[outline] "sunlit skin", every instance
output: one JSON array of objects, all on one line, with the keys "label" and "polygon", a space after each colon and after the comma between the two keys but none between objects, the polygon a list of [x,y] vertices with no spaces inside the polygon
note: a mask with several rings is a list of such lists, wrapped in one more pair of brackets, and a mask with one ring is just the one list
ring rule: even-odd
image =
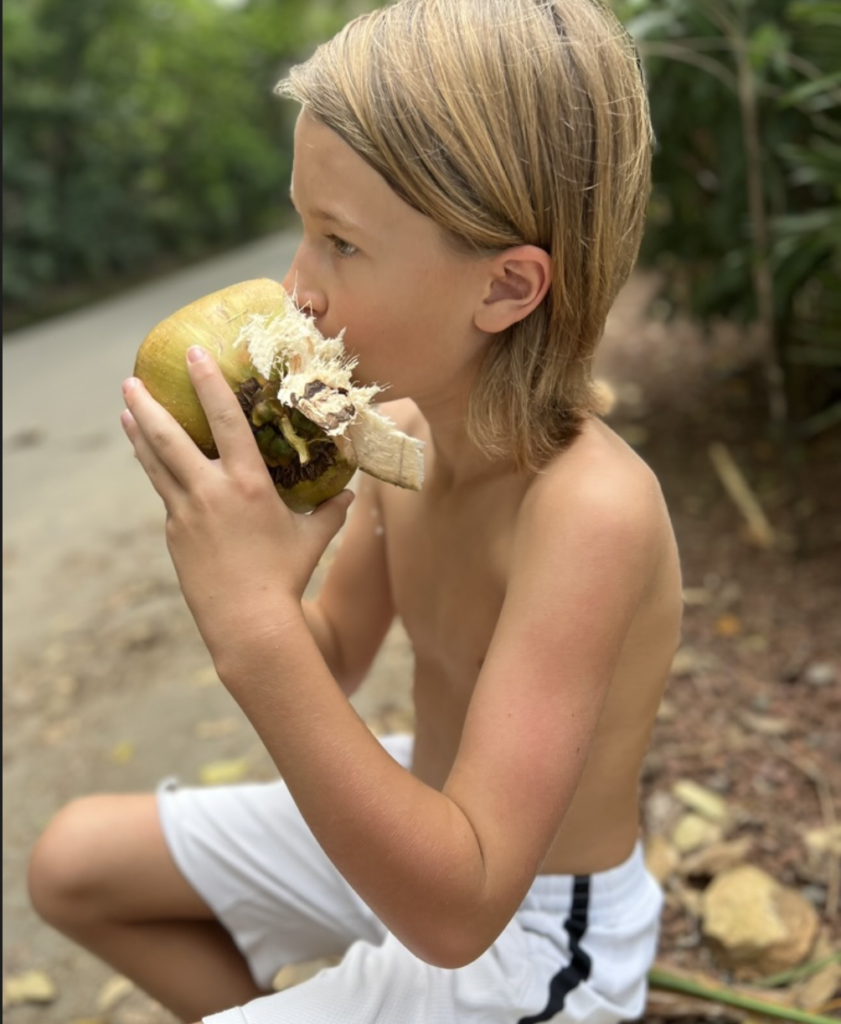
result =
[{"label": "sunlit skin", "polygon": [[[587,873],[612,867],[627,858],[639,834],[638,776],[665,679],[678,640],[681,604],[678,559],[661,493],[649,469],[605,424],[592,419],[572,446],[536,476],[485,456],[468,441],[463,429],[467,398],[483,355],[508,325],[528,315],[545,296],[551,269],[546,253],[525,245],[479,260],[450,250],[435,225],[396,196],[378,174],[331,131],[302,115],[296,133],[292,192],[302,220],[303,238],[285,282],[328,335],[345,328],[347,348],[359,357],[358,378],[390,384],[388,411],[401,428],[425,440],[427,482],[419,494],[364,479],[319,597],[302,604],[302,593],[328,543],[344,524],[352,496],[343,493],[307,517],[291,513],[278,499],[235,398],[209,356],[190,363],[190,373],[213,430],[220,457],[210,462],[136,380],[125,383],[124,429],[167,510],[167,540],[183,591],[223,682],[253,723],[315,835],[342,874],[405,945],[429,962],[456,968],[485,950],[515,912],[536,873]],[[395,614],[400,616],[415,651],[416,755],[411,773],[387,756],[345,697],[361,683]]]}]

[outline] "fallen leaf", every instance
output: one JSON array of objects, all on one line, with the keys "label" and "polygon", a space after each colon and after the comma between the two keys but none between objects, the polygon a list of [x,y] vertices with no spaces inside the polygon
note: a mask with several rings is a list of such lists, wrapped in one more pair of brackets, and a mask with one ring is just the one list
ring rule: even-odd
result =
[{"label": "fallen leaf", "polygon": [[245,758],[237,758],[210,762],[202,766],[199,770],[199,780],[204,785],[218,785],[239,782],[249,774],[249,761]]},{"label": "fallen leaf", "polygon": [[841,857],[841,822],[828,828],[820,828],[807,831],[804,838],[808,848],[817,853],[829,853],[834,856]]},{"label": "fallen leaf", "polygon": [[272,990],[281,991],[308,980],[324,969],[334,966],[340,962],[341,956],[329,956],[295,964],[289,964],[280,969],[275,976],[272,983]]},{"label": "fallen leaf", "polygon": [[685,858],[680,865],[680,872],[684,877],[703,876],[713,877],[746,861],[750,854],[754,844],[753,837],[745,836],[728,842],[714,843]]},{"label": "fallen leaf", "polygon": [[681,861],[678,852],[665,836],[659,835],[653,835],[645,843],[645,860],[647,869],[658,882],[662,884],[676,869]]},{"label": "fallen leaf", "polygon": [[671,841],[679,854],[688,854],[721,841],[722,837],[722,829],[720,825],[695,812],[688,812],[679,819],[671,833]]},{"label": "fallen leaf", "polygon": [[192,681],[195,686],[202,687],[216,684],[220,682],[217,672],[213,666],[209,666],[198,670],[192,674]]},{"label": "fallen leaf", "polygon": [[834,951],[826,933],[822,933],[811,955],[811,959],[815,961],[828,960],[824,967],[791,987],[795,1005],[807,1011],[821,1012],[823,1008],[841,988],[841,961],[829,959]]},{"label": "fallen leaf", "polygon": [[733,615],[727,614],[719,617],[714,624],[714,632],[719,636],[727,638],[737,636],[742,632],[743,628],[741,620]]},{"label": "fallen leaf", "polygon": [[195,733],[198,738],[203,739],[210,739],[226,737],[232,734],[238,730],[240,724],[233,716],[215,720],[204,720],[197,723],[195,727]]},{"label": "fallen leaf", "polygon": [[672,793],[686,807],[712,822],[722,823],[726,821],[729,815],[727,803],[721,796],[689,779],[682,779],[675,782],[672,787]]},{"label": "fallen leaf", "polygon": [[108,980],[101,988],[97,997],[97,1007],[99,1011],[106,1014],[131,993],[135,989],[133,984],[127,977],[116,975]]},{"label": "fallen leaf", "polygon": [[754,732],[768,736],[785,736],[793,730],[793,722],[789,719],[754,714],[746,711],[739,716],[742,725]]},{"label": "fallen leaf", "polygon": [[133,759],[135,752],[135,745],[129,741],[122,741],[112,748],[109,756],[112,763],[119,765],[125,764]]},{"label": "fallen leaf", "polygon": [[44,971],[32,970],[18,976],[5,979],[3,986],[3,1005],[18,1005],[30,1003],[41,1004],[52,1003],[57,997],[57,991],[52,980]]}]

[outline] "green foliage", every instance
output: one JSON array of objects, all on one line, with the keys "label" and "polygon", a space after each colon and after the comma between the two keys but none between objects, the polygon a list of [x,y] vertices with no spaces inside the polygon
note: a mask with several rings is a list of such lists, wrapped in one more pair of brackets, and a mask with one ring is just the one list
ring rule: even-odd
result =
[{"label": "green foliage", "polygon": [[194,0],[6,0],[3,5],[3,301],[38,309],[56,288],[143,271],[164,256],[182,259],[257,235],[284,207],[289,174],[289,133],[293,114],[271,92],[286,62],[305,56],[316,40],[335,30],[351,14],[346,5],[289,0],[253,0],[244,6]]},{"label": "green foliage", "polygon": [[[638,42],[645,63],[657,140],[651,213],[641,258],[664,269],[668,292],[676,306],[686,308],[704,320],[716,315],[763,321],[757,270],[770,281],[767,322],[785,375],[787,396],[797,418],[819,416],[802,424],[805,435],[839,414],[825,412],[841,392],[841,25],[841,2],[806,0],[622,0],[614,5]],[[751,109],[757,117],[758,158],[751,162],[749,121]],[[759,201],[752,207],[749,201],[751,187]]]}]

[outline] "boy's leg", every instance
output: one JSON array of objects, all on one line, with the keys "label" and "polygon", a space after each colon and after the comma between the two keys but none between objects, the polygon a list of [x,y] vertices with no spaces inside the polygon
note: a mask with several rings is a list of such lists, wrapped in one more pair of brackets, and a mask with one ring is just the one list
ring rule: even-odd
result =
[{"label": "boy's leg", "polygon": [[56,816],[33,850],[29,874],[30,897],[36,910],[49,923],[121,972],[183,1019],[192,1021],[215,1011],[246,1002],[262,994],[232,939],[175,865],[162,832],[155,795],[88,796],[69,805]]}]

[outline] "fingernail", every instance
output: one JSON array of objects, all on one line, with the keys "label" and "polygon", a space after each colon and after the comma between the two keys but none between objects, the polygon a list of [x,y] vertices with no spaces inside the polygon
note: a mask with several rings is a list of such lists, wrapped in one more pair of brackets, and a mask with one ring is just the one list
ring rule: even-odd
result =
[{"label": "fingernail", "polygon": [[130,412],[127,410],[121,414],[120,419],[121,423],[124,428],[129,426],[131,423],[133,418]]},{"label": "fingernail", "polygon": [[206,358],[206,352],[202,347],[198,346],[191,346],[187,351],[187,359],[192,363],[196,363]]},{"label": "fingernail", "polygon": [[127,394],[131,391],[137,386],[138,382],[138,378],[131,377],[124,381],[123,386],[123,393]]}]

